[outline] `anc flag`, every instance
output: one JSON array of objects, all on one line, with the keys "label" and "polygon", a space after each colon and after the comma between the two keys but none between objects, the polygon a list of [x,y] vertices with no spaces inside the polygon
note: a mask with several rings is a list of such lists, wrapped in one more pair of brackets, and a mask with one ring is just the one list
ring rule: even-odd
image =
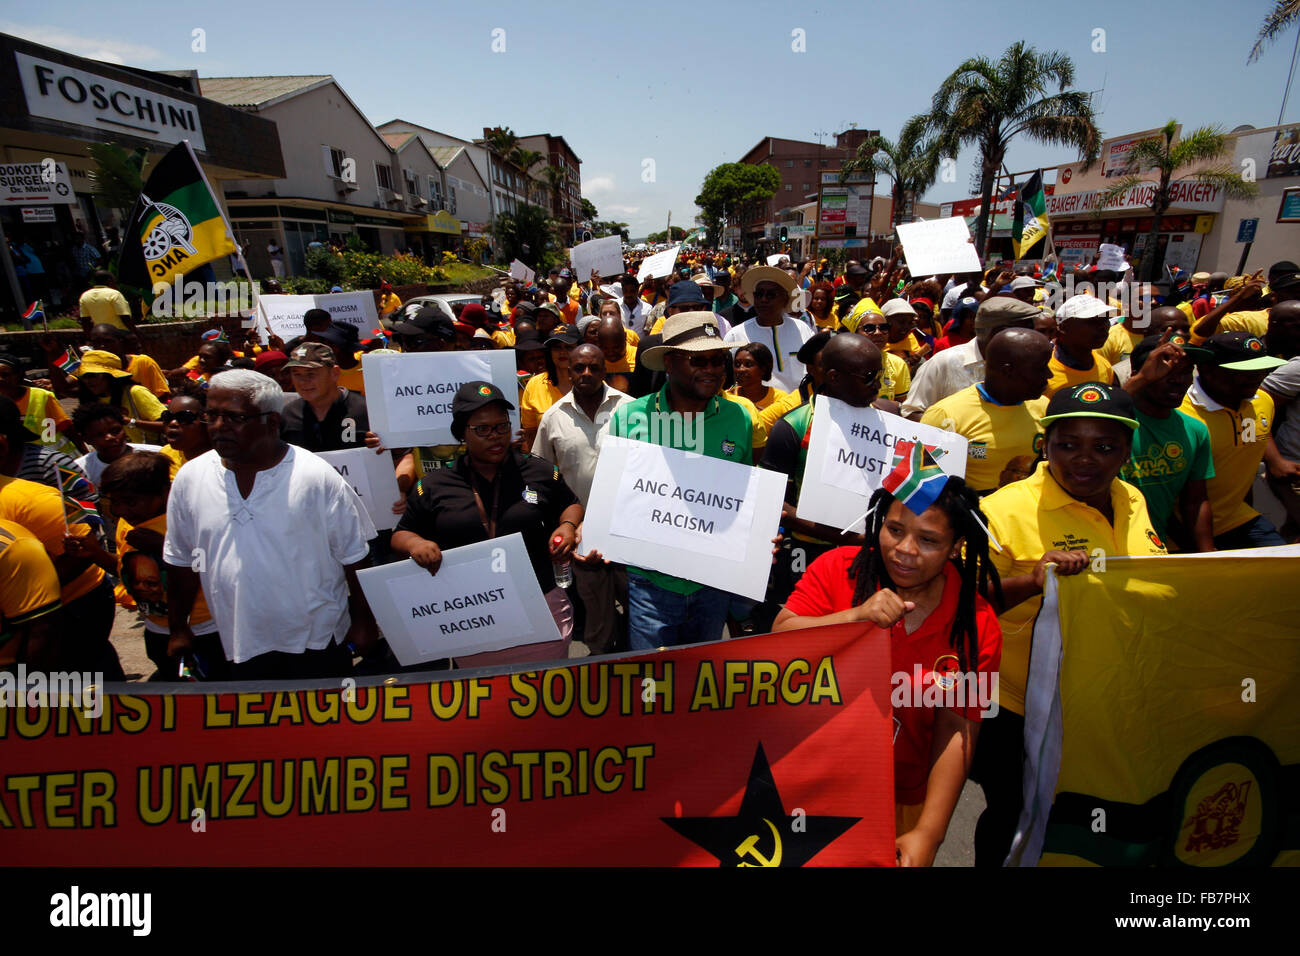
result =
[{"label": "anc flag", "polygon": [[938,499],[949,477],[935,461],[945,453],[938,446],[925,445],[919,441],[898,441],[895,446],[891,472],[884,477],[881,486],[916,514],[921,515]]},{"label": "anc flag", "polygon": [[1046,236],[1048,227],[1048,219],[1041,171],[1037,171],[1028,181],[1020,186],[1013,219],[1012,239],[1014,254],[1017,259],[1022,258],[1032,247]]},{"label": "anc flag", "polygon": [[120,283],[142,289],[152,289],[217,258],[237,251],[227,223],[188,142],[183,140],[167,153],[151,172],[124,230],[118,277]]},{"label": "anc flag", "polygon": [[1024,809],[1009,862],[1020,865],[1199,866],[1300,864],[1300,698],[1294,690],[1300,677],[1300,626],[1292,603],[1278,596],[1293,592],[1298,546],[1286,546],[1217,554],[1106,558],[1103,566],[1061,579],[1049,572],[1042,610],[1035,622],[1026,703]]}]

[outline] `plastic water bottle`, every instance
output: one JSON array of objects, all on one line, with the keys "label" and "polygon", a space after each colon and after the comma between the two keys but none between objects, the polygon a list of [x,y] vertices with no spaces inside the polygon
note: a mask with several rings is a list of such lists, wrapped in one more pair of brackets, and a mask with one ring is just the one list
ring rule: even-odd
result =
[{"label": "plastic water bottle", "polygon": [[[554,577],[556,585],[561,588],[567,588],[571,586],[573,580],[571,563],[567,560],[561,562],[557,561],[553,562]],[[552,540],[552,545],[557,547],[563,544],[563,539],[560,535],[556,535]]]}]

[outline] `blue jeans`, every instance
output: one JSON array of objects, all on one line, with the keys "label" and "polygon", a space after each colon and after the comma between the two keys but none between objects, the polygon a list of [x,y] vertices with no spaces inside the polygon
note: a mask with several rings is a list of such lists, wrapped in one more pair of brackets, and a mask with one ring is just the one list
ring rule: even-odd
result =
[{"label": "blue jeans", "polygon": [[689,596],[659,588],[645,577],[630,570],[627,575],[629,619],[629,649],[635,651],[719,640],[731,599],[731,594],[705,586]]},{"label": "blue jeans", "polygon": [[1252,521],[1214,537],[1215,547],[1219,550],[1233,550],[1286,545],[1286,541],[1268,519],[1259,514]]}]

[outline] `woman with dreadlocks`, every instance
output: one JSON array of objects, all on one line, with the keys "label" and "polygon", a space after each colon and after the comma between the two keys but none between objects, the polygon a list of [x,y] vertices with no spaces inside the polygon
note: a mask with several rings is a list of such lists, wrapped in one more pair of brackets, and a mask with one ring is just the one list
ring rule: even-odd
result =
[{"label": "woman with dreadlocks", "polygon": [[[817,558],[808,568],[775,621],[774,631],[851,622],[870,623],[888,631],[891,644],[895,727],[894,754],[897,849],[901,866],[931,866],[970,769],[982,710],[988,703],[989,682],[1000,664],[1001,634],[995,612],[983,595],[991,589],[1000,596],[1000,581],[989,557],[989,540],[975,492],[958,477],[945,477],[936,469],[905,499],[882,488],[873,494],[863,547],[840,547]],[[918,671],[922,686],[912,688]]]}]

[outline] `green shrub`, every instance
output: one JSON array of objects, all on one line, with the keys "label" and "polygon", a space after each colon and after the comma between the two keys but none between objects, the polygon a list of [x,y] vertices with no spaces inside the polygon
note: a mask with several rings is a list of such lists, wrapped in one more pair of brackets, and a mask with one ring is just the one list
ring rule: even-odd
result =
[{"label": "green shrub", "polygon": [[328,286],[339,285],[343,284],[346,269],[343,257],[335,253],[327,247],[317,247],[307,251],[305,259],[307,276],[325,280]]}]

